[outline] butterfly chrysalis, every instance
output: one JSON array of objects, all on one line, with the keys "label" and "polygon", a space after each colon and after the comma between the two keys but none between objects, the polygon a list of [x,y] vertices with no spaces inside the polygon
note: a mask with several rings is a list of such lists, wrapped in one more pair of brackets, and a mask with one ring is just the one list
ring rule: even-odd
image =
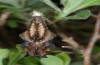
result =
[{"label": "butterfly chrysalis", "polygon": [[53,33],[49,30],[48,29],[48,28],[45,22],[45,18],[43,14],[39,12],[35,11],[33,11],[31,23],[30,23],[29,27],[24,33],[20,34],[20,37],[25,41],[24,46],[24,50],[31,56],[41,56],[41,57],[45,56],[48,51],[51,51],[52,47],[54,47],[54,45],[48,42],[51,40],[55,37],[55,34]]}]

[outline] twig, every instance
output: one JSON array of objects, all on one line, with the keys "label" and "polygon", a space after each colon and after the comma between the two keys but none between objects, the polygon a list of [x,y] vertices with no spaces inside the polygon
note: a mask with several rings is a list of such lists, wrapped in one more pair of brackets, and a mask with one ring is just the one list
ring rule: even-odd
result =
[{"label": "twig", "polygon": [[70,45],[76,48],[80,47],[79,46],[79,44],[75,41],[74,41],[72,37],[68,37],[64,34],[60,32],[58,33],[59,35],[62,39],[62,41],[69,43],[70,43]]},{"label": "twig", "polygon": [[[69,37],[63,33],[59,32],[56,33],[63,39],[61,40],[69,44],[75,49],[78,51],[76,52],[80,52],[78,53],[83,54],[84,52],[84,51],[83,47],[78,44],[80,43],[78,43],[71,37]],[[65,45],[64,47],[66,47]]]},{"label": "twig", "polygon": [[97,15],[91,14],[92,17],[97,18]]},{"label": "twig", "polygon": [[62,48],[74,49],[73,48],[72,46],[62,46]]},{"label": "twig", "polygon": [[52,22],[46,18],[45,18],[48,23],[52,25],[55,30],[55,33],[63,39],[61,40],[69,44],[74,48],[80,53],[83,54],[84,52],[84,51],[83,47],[78,44],[80,43],[78,43],[71,37],[69,37],[65,34],[61,32],[56,24],[53,23],[55,22]]},{"label": "twig", "polygon": [[0,17],[0,26],[3,26],[6,22],[6,21],[10,15],[10,12],[9,12],[5,11],[7,12],[2,13]]},{"label": "twig", "polygon": [[89,65],[90,63],[91,52],[93,48],[93,47],[97,40],[99,35],[100,25],[100,12],[98,16],[97,15],[97,20],[95,26],[93,35],[89,42],[86,50],[84,56],[84,65]]},{"label": "twig", "polygon": [[100,35],[99,34],[98,39],[100,39]]},{"label": "twig", "polygon": [[66,51],[68,52],[64,51],[50,51],[53,53],[59,53],[63,52],[69,54],[73,54],[75,52],[70,52]]}]

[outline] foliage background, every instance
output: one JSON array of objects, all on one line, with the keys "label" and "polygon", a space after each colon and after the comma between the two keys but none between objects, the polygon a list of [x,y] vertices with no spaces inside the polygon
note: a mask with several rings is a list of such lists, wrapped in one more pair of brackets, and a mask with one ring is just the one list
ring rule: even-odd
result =
[{"label": "foliage background", "polygon": [[[0,65],[83,65],[83,56],[76,51],[75,48],[72,47],[72,49],[64,49],[60,47],[63,46],[67,46],[70,44],[61,41],[61,39],[58,35],[55,39],[53,39],[52,43],[55,44],[56,48],[55,47],[54,51],[63,51],[60,53],[49,53],[47,56],[47,58],[42,58],[34,57],[34,58],[27,55],[26,54],[22,49],[19,44],[23,43],[24,42],[19,36],[20,33],[24,32],[27,28],[30,22],[31,17],[31,13],[34,9],[35,10],[42,12],[48,19],[52,21],[52,23],[56,24],[60,30],[68,36],[71,37],[73,37],[75,41],[76,41],[85,48],[86,47],[88,42],[91,37],[96,19],[93,17],[92,16],[93,14],[97,15],[100,9],[100,0],[56,0],[35,0],[0,0],[0,15],[1,13],[0,20]],[[100,53],[100,41],[99,39],[96,43],[92,52],[92,56],[91,65],[99,65],[100,63],[100,54],[97,58],[96,55]],[[52,28],[52,24],[50,25],[49,23],[48,28],[49,26],[52,31],[56,31],[53,29]],[[69,54],[65,52],[74,52],[71,54]],[[7,18],[4,17],[7,16]],[[65,51],[64,53],[62,52]]]}]

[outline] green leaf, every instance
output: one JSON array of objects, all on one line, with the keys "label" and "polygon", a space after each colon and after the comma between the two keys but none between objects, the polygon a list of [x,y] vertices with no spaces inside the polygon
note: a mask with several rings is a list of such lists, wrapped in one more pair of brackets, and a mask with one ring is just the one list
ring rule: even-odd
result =
[{"label": "green leaf", "polygon": [[63,13],[68,14],[66,13],[71,11],[72,11],[72,10],[80,5],[83,1],[83,0],[78,1],[80,0],[68,0],[67,4],[68,5],[64,6]]},{"label": "green leaf", "polygon": [[91,6],[100,5],[100,0],[85,0],[74,10],[77,10],[87,7]]},{"label": "green leaf", "polygon": [[96,54],[100,52],[100,46],[94,46],[93,51],[92,49],[92,54]]},{"label": "green leaf", "polygon": [[39,61],[39,58],[35,57],[34,58],[32,57],[26,57],[22,59],[19,61],[19,64],[28,65],[38,65]]},{"label": "green leaf", "polygon": [[[31,6],[35,4],[41,2],[41,0],[28,0],[27,2],[27,6]],[[38,5],[39,4],[37,4],[37,5]]]},{"label": "green leaf", "polygon": [[41,0],[44,2],[48,5],[54,9],[59,12],[61,12],[60,8],[59,8],[54,4],[56,3],[54,3],[50,0]]},{"label": "green leaf", "polygon": [[42,65],[63,65],[63,61],[59,58],[55,56],[49,55],[47,55],[47,58],[42,58],[40,61]]},{"label": "green leaf", "polygon": [[60,0],[60,3],[65,6],[67,5],[67,1],[69,0]]},{"label": "green leaf", "polygon": [[[42,1],[40,0],[28,0],[27,3],[26,7],[27,5],[28,9],[29,7],[36,10],[43,12],[45,15],[48,14],[48,10],[53,9]],[[39,4],[39,5],[38,6],[38,4]],[[34,5],[36,6],[33,6]]]},{"label": "green leaf", "polygon": [[0,4],[0,8],[9,8],[12,7],[4,4],[2,4],[1,6]]},{"label": "green leaf", "polygon": [[10,12],[11,13],[11,17],[15,18],[19,18],[20,19],[25,20],[26,18],[24,14],[25,13],[20,10],[14,7],[13,7],[6,5],[0,5],[0,8],[5,8],[5,10]]},{"label": "green leaf", "polygon": [[[77,61],[79,62],[74,62],[70,64],[72,65],[84,65],[83,61]],[[90,65],[93,65],[91,62]]]},{"label": "green leaf", "polygon": [[20,48],[20,45],[18,45],[16,46],[17,50],[18,51],[11,51],[10,53],[8,65],[15,65],[16,63],[17,62],[25,56],[25,55],[24,51]]},{"label": "green leaf", "polygon": [[9,50],[7,49],[0,49],[0,65],[3,65],[3,59],[8,57],[9,53]]},{"label": "green leaf", "polygon": [[68,4],[64,6],[63,12],[59,13],[59,15],[55,17],[57,20],[63,19],[65,17],[74,12],[83,8],[90,7],[88,6],[100,5],[100,0],[68,0],[67,3]]},{"label": "green leaf", "polygon": [[78,7],[83,1],[83,0],[78,1],[80,0],[68,0],[66,4],[63,9],[63,12],[59,13],[59,15],[55,18],[59,20],[65,17],[71,13],[72,13],[74,9]]},{"label": "green leaf", "polygon": [[83,65],[83,62],[81,61],[79,62],[75,62],[70,65]]},{"label": "green leaf", "polygon": [[64,53],[60,53],[56,55],[58,57],[63,60],[64,64],[65,65],[69,65],[71,61],[71,60],[68,54]]},{"label": "green leaf", "polygon": [[1,3],[9,4],[14,6],[15,7],[19,8],[21,5],[19,4],[19,0],[0,0]]},{"label": "green leaf", "polygon": [[26,12],[21,12],[21,11],[13,7],[9,7],[11,8],[7,8],[6,11],[9,11],[11,14],[13,18],[18,18],[23,20],[27,19],[26,18],[24,14]]},{"label": "green leaf", "polygon": [[88,10],[83,10],[78,13],[74,15],[65,17],[64,19],[86,19],[90,16],[91,12]]},{"label": "green leaf", "polygon": [[7,25],[12,28],[14,28],[18,27],[18,25],[16,21],[11,20],[7,22]]}]

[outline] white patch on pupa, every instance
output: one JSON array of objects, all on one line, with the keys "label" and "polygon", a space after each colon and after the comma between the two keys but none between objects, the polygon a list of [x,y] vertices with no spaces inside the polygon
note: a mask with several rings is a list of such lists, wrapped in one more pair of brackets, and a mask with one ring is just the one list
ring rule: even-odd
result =
[{"label": "white patch on pupa", "polygon": [[32,16],[43,16],[43,14],[42,13],[37,11],[33,11],[32,14]]}]

